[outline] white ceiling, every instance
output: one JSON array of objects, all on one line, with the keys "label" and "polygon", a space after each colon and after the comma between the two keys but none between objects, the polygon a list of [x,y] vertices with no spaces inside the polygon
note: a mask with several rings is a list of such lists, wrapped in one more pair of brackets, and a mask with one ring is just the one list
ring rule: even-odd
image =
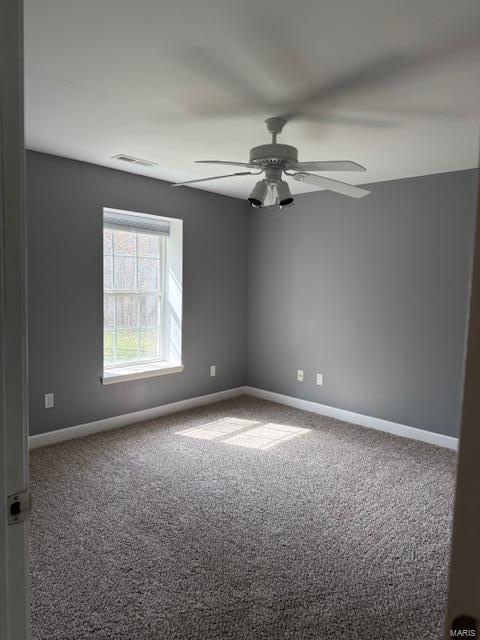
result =
[{"label": "white ceiling", "polygon": [[[27,147],[171,181],[230,173],[230,168],[194,165],[196,158],[247,161],[249,147],[268,142],[263,120],[281,110],[277,103],[289,103],[357,70],[371,78],[376,63],[383,72],[383,81],[361,82],[309,109],[318,118],[313,121],[291,120],[278,141],[297,146],[301,160],[354,160],[369,168],[366,174],[329,174],[336,178],[358,184],[477,167],[480,112],[480,1],[468,0],[262,0],[25,0],[26,121]],[[218,180],[197,187],[220,193],[246,198],[255,178],[247,177]],[[159,165],[150,169],[132,168],[110,157],[122,153],[155,161]],[[294,181],[292,192],[302,192],[314,189]]]}]

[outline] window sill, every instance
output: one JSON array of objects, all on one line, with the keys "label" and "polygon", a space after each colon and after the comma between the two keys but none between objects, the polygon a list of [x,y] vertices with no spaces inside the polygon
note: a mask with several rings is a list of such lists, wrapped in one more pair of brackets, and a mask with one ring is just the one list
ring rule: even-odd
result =
[{"label": "window sill", "polygon": [[126,381],[142,379],[175,373],[182,372],[185,367],[181,364],[175,364],[163,361],[164,362],[124,366],[112,368],[105,371],[101,380],[103,386]]}]

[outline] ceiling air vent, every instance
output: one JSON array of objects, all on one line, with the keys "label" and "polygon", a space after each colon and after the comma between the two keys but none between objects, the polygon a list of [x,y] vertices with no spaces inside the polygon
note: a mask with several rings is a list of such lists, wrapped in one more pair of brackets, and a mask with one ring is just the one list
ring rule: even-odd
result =
[{"label": "ceiling air vent", "polygon": [[158,164],[154,162],[134,157],[123,154],[119,154],[111,157],[112,159],[116,159],[127,163],[132,164],[139,166],[148,167],[156,166]]}]

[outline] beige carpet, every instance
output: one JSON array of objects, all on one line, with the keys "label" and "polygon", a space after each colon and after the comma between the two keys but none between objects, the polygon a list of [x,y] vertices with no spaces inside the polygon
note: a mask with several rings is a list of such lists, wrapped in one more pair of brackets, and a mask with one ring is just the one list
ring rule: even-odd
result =
[{"label": "beige carpet", "polygon": [[373,431],[246,396],[122,429],[33,451],[31,458],[33,505],[31,536],[32,632],[33,640],[159,640],[262,639],[438,640],[445,608],[449,536],[456,457],[451,451]]}]

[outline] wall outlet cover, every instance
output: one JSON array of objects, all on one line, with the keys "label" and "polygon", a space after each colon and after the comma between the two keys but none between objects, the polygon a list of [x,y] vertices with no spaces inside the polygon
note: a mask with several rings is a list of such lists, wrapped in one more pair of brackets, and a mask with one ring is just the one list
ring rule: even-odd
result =
[{"label": "wall outlet cover", "polygon": [[297,381],[302,382],[304,381],[304,371],[299,369],[297,372]]},{"label": "wall outlet cover", "polygon": [[211,365],[210,368],[210,377],[215,377],[216,375],[216,365]]},{"label": "wall outlet cover", "polygon": [[53,408],[54,406],[54,394],[52,393],[46,393],[44,397],[44,405],[46,409],[49,408]]},{"label": "wall outlet cover", "polygon": [[317,373],[316,376],[316,383],[318,386],[322,386],[323,384],[323,374],[319,373]]}]

